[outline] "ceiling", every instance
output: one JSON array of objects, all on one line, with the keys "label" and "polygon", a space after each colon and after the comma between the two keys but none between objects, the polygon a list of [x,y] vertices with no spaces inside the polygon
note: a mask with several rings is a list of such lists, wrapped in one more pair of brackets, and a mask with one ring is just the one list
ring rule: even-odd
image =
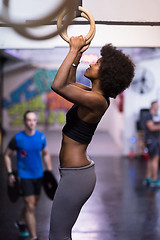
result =
[{"label": "ceiling", "polygon": [[[32,49],[28,50],[28,49],[24,50],[22,49],[9,49],[1,50],[0,52],[1,56],[3,56],[8,59],[7,63],[5,67],[5,71],[8,71],[14,69],[14,68],[23,66],[27,65],[31,65],[32,67],[50,69],[57,69],[60,65],[67,54],[70,48],[66,47],[56,47],[52,49]],[[139,61],[154,58],[159,58],[160,56],[160,48],[137,48],[131,47],[133,48],[119,48],[121,49],[128,55],[132,58],[135,63],[138,63]],[[86,57],[82,59],[80,66],[80,68],[85,68],[91,63],[96,61],[97,60],[95,59],[100,57],[100,48],[98,47],[90,47],[83,55]]]},{"label": "ceiling", "polygon": [[[60,65],[67,54],[70,48],[66,47],[56,47],[52,49],[39,49],[32,50],[34,49],[29,50],[25,50],[19,49],[18,50],[12,49],[0,50],[1,55],[2,55],[8,59],[8,64],[23,64],[30,65],[34,66],[38,68],[52,69],[56,68],[57,69]],[[95,62],[98,58],[100,55],[100,48],[96,47],[92,47],[86,51],[85,56],[87,56],[87,57],[86,60],[82,61],[81,67],[83,68],[91,62],[89,61]],[[97,57],[95,59],[94,55],[95,56]],[[91,61],[91,57],[92,55],[92,59]]]}]

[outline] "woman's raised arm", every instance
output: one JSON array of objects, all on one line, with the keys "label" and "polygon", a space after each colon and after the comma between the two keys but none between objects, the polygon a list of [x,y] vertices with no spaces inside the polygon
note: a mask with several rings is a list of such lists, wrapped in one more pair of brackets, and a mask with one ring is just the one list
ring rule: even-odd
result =
[{"label": "woman's raised arm", "polygon": [[82,105],[86,105],[91,106],[89,102],[93,102],[92,95],[88,94],[89,93],[90,93],[91,88],[88,87],[84,85],[77,83],[76,82],[76,67],[72,67],[72,63],[77,64],[79,62],[81,55],[84,51],[88,49],[89,45],[85,45],[85,40],[82,35],[78,37],[71,37],[70,42],[70,48],[69,52],[60,67],[51,86],[52,90],[63,97],[69,101]]},{"label": "woman's raised arm", "polygon": [[58,93],[60,93],[63,88],[67,85],[73,82],[73,75],[77,74],[75,73],[77,72],[73,69],[75,71],[70,74],[71,67],[73,68],[72,65],[72,64],[76,58],[79,62],[80,57],[80,55],[78,60],[78,55],[80,50],[85,44],[85,40],[83,36],[78,36],[80,37],[71,37],[70,42],[70,48],[69,52],[58,70],[58,71],[51,86],[52,90],[53,90]]}]

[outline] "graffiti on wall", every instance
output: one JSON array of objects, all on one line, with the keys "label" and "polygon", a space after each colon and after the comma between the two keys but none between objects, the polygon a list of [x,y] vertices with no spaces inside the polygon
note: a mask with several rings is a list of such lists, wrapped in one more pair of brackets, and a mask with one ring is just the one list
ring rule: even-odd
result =
[{"label": "graffiti on wall", "polygon": [[[41,69],[36,72],[30,79],[26,79],[23,83],[12,91],[8,96],[3,98],[3,109],[7,111],[8,119],[9,119],[7,128],[12,129],[12,127],[21,126],[22,124],[23,115],[26,110],[32,110],[36,112],[39,120],[38,123],[48,126],[49,125],[53,125],[56,123],[60,125],[65,124],[65,114],[68,109],[73,105],[52,91],[50,87],[53,80],[56,74],[56,70],[45,70]],[[5,126],[5,120],[4,123]]]}]

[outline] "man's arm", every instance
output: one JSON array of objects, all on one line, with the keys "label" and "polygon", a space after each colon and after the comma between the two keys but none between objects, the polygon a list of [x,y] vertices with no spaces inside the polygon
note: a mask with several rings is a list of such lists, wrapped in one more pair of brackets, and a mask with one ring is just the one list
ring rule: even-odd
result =
[{"label": "man's arm", "polygon": [[157,125],[151,120],[150,120],[146,122],[146,125],[150,131],[156,131],[160,130],[160,124],[157,124]]},{"label": "man's arm", "polygon": [[11,173],[12,171],[11,157],[9,157],[13,154],[13,150],[12,150],[9,148],[8,147],[5,151],[4,156],[5,165],[8,173]]},{"label": "man's arm", "polygon": [[15,178],[13,174],[12,175],[12,170],[11,155],[13,154],[13,150],[11,150],[11,149],[7,147],[7,149],[5,151],[4,156],[4,160],[8,175],[9,185],[13,186],[15,181]]},{"label": "man's arm", "polygon": [[47,147],[46,147],[42,149],[42,157],[46,166],[47,170],[52,171],[52,164],[50,155]]}]

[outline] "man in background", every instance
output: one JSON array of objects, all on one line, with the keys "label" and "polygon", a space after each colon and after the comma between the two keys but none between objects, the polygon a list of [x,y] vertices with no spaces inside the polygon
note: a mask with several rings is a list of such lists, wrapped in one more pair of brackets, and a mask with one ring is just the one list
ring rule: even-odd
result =
[{"label": "man in background", "polygon": [[36,226],[35,209],[39,199],[42,184],[43,172],[42,158],[46,166],[47,170],[52,171],[51,159],[47,148],[46,139],[45,135],[41,132],[36,129],[37,122],[37,118],[36,114],[32,111],[27,111],[24,115],[24,131],[19,132],[12,138],[7,147],[4,154],[4,158],[6,167],[8,174],[8,181],[10,186],[14,186],[15,178],[12,168],[11,157],[15,150],[17,154],[17,168],[18,174],[20,181],[20,187],[24,201],[24,207],[22,210],[20,218],[14,225],[20,230],[20,236],[25,237],[30,236],[30,240],[38,240],[36,230]]},{"label": "man in background", "polygon": [[160,181],[158,178],[159,163],[160,149],[160,122],[155,121],[154,119],[158,112],[159,107],[158,102],[159,101],[155,101],[151,103],[151,106],[149,111],[145,119],[145,126],[144,130],[145,136],[145,140],[146,146],[148,150],[149,158],[147,162],[146,174],[145,175],[144,184],[149,185],[152,187],[160,187]]}]

